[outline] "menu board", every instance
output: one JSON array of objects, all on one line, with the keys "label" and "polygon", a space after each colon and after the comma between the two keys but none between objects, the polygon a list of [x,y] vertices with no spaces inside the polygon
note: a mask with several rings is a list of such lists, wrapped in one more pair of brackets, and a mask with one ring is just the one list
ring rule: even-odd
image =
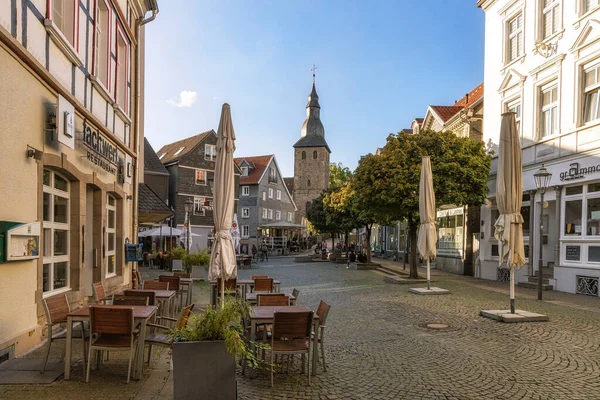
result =
[{"label": "menu board", "polygon": [[581,247],[578,245],[573,246],[571,245],[567,245],[566,248],[566,254],[565,256],[566,260],[571,261],[580,261],[580,257]]}]

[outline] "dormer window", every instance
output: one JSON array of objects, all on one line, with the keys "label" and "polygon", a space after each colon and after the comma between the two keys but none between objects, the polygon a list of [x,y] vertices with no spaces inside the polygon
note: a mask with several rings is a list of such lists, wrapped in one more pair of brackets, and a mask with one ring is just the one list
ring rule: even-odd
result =
[{"label": "dormer window", "polygon": [[248,168],[247,166],[243,166],[242,168],[241,166],[241,176],[245,176],[244,177],[248,176],[249,170],[248,172]]},{"label": "dormer window", "polygon": [[216,146],[215,145],[205,144],[205,160],[211,161],[215,161],[217,156],[216,150]]},{"label": "dormer window", "polygon": [[177,150],[174,154],[174,156],[176,156],[180,154],[185,148],[185,146],[183,146]]},{"label": "dormer window", "polygon": [[159,160],[162,160],[162,157],[163,159],[166,154],[167,153],[163,153],[163,154],[159,156]]}]

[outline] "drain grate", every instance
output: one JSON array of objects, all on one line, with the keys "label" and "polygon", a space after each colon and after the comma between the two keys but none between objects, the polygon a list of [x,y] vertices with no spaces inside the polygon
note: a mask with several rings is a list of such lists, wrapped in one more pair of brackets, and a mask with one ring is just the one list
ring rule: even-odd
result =
[{"label": "drain grate", "polygon": [[456,329],[449,325],[444,323],[435,322],[433,323],[424,323],[419,325],[419,327],[429,330],[438,331],[451,331]]},{"label": "drain grate", "polygon": [[448,328],[450,327],[446,324],[438,323],[429,323],[431,324],[426,324],[426,327],[430,329],[437,330],[449,329]]}]

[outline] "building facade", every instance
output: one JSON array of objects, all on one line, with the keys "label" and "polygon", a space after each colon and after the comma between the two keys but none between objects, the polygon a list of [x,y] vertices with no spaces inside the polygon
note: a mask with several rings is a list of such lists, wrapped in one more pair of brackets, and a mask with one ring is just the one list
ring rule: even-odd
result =
[{"label": "building facade", "polygon": [[297,233],[297,229],[293,226],[297,209],[295,204],[282,176],[274,155],[235,158],[235,161],[241,171],[239,192],[240,196],[237,211],[241,237],[241,252],[246,253],[250,251],[253,245],[259,246],[265,241],[272,250],[286,248],[287,241]]},{"label": "building facade", "polygon": [[[214,171],[217,154],[216,150],[217,136],[214,129],[164,146],[157,153],[160,160],[164,165],[169,173],[169,205],[176,211],[173,220],[173,226],[186,231],[184,202],[188,199],[192,200],[194,205],[190,217],[190,226],[192,237],[191,251],[200,251],[212,246],[214,225],[212,206],[213,202],[212,186],[214,182]],[[239,170],[236,166],[235,177],[235,204],[234,209],[236,209],[239,196]]]},{"label": "building facade", "polygon": [[141,0],[91,1],[57,0],[39,1],[15,0],[0,2],[0,136],[0,154],[5,168],[0,169],[0,180],[3,184],[0,217],[0,352],[2,357],[19,355],[39,343],[43,335],[44,319],[43,298],[65,293],[71,305],[84,304],[92,294],[92,283],[101,281],[109,293],[131,284],[131,265],[124,261],[124,242],[136,240],[138,167],[142,158],[143,132],[139,123],[143,116],[143,99],[140,95],[143,70],[144,25],[153,19],[158,11],[156,1]]},{"label": "building facade", "polygon": [[306,225],[306,213],[308,204],[328,188],[329,180],[329,167],[331,151],[325,139],[325,133],[323,125],[320,119],[320,109],[319,98],[316,91],[313,74],[313,84],[306,108],[307,114],[301,130],[301,137],[294,145],[294,171],[293,198],[298,207],[295,223]]},{"label": "building facade", "polygon": [[[480,0],[477,4],[485,13],[485,81],[488,89],[485,94],[486,111],[484,139],[491,149],[497,149],[501,114],[508,111],[516,112],[521,140],[523,168],[523,209],[526,258],[533,261],[516,273],[515,279],[521,283],[534,275],[538,268],[540,240],[543,248],[544,275],[549,276],[549,284],[560,291],[598,295],[598,280],[600,276],[600,112],[598,98],[600,91],[600,7],[598,1],[572,0],[536,1]],[[498,242],[493,238],[495,218],[498,214],[495,200],[497,163],[496,154],[488,184],[490,189],[488,205],[481,210],[482,233],[480,262],[481,266],[480,276],[489,279],[498,279]],[[552,174],[551,185],[545,196],[543,216],[539,216],[542,207],[533,176],[543,163]],[[543,233],[538,232],[541,223]]]}]

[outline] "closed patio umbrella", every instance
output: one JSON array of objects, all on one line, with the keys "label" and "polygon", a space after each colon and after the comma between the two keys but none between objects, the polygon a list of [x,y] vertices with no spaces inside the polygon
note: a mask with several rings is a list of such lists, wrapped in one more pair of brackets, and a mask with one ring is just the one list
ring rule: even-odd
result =
[{"label": "closed patio umbrella", "polygon": [[500,134],[499,157],[497,172],[497,182],[496,199],[500,215],[495,223],[495,236],[500,245],[499,260],[500,265],[505,262],[510,270],[510,312],[515,314],[514,283],[514,268],[521,268],[525,262],[523,234],[522,230],[523,218],[520,212],[522,204],[522,156],[516,121],[514,113],[510,112],[502,114]]},{"label": "closed patio umbrella", "polygon": [[430,290],[430,259],[436,257],[436,247],[437,235],[435,225],[435,219],[436,215],[435,206],[435,195],[433,187],[431,164],[429,156],[424,156],[422,162],[419,190],[419,213],[421,225],[419,229],[417,247],[422,257],[426,259],[427,265],[427,289]]},{"label": "closed patio umbrella", "polygon": [[224,307],[224,284],[225,280],[237,277],[236,260],[234,245],[230,231],[233,219],[235,190],[233,154],[235,150],[235,137],[229,104],[223,104],[217,136],[217,152],[214,179],[214,223],[215,231],[209,271],[209,279],[214,280],[221,277],[221,293],[222,299],[221,306]]}]

